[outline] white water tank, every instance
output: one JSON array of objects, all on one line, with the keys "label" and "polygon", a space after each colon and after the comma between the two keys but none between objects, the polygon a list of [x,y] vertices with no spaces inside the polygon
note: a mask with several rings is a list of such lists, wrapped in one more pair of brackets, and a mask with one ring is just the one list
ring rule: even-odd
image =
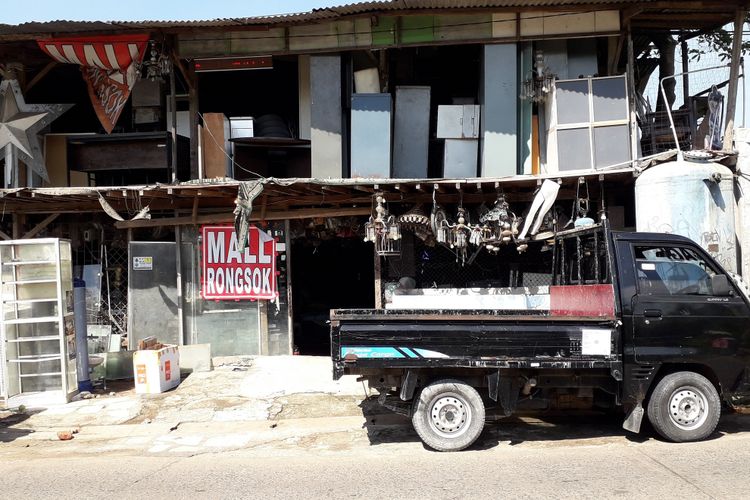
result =
[{"label": "white water tank", "polygon": [[636,231],[671,233],[691,238],[701,246],[730,272],[737,272],[737,247],[735,225],[734,184],[732,171],[720,164],[705,162],[673,161],[654,166],[644,171],[637,179],[635,185],[636,211]]}]

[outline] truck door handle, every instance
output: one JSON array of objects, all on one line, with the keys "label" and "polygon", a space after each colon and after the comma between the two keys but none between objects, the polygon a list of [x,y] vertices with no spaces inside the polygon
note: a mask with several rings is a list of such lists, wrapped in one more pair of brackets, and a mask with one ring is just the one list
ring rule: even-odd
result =
[{"label": "truck door handle", "polygon": [[644,310],[644,317],[649,318],[656,318],[661,319],[662,315],[662,311],[661,310],[651,309],[648,309]]}]

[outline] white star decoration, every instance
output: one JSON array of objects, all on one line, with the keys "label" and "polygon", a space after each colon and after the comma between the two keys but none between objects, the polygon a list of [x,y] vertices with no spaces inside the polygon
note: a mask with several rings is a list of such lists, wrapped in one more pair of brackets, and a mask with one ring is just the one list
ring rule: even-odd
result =
[{"label": "white star decoration", "polygon": [[[39,140],[38,133],[72,106],[71,104],[27,104],[22,94],[17,80],[4,80],[0,85],[0,152],[4,156],[5,148],[15,148],[19,159],[45,180],[49,180]],[[6,168],[13,167],[6,164]]]}]

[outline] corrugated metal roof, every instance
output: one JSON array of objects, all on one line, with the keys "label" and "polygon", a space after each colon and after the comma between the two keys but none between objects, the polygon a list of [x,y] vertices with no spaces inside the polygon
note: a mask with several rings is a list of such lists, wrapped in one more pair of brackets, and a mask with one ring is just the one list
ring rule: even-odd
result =
[{"label": "corrugated metal roof", "polygon": [[[31,22],[18,25],[0,24],[0,40],[32,39],[37,35],[44,35],[74,33],[105,33],[110,32],[159,30],[176,31],[183,29],[205,28],[258,27],[270,27],[276,25],[314,23],[344,17],[393,12],[411,12],[445,10],[466,10],[481,9],[514,10],[528,8],[534,9],[575,7],[584,8],[588,6],[593,10],[605,9],[626,4],[640,4],[645,6],[659,2],[661,0],[393,0],[361,2],[314,9],[308,12],[249,17],[226,18],[209,20],[154,20],[132,21],[85,21],[63,20],[44,22]],[[720,11],[733,12],[740,0],[731,0],[726,2],[726,8]],[[711,4],[695,10],[702,11],[717,11],[717,4]],[[680,2],[674,2],[674,8],[664,7],[668,10],[679,7]],[[685,10],[690,12],[691,8],[686,6]]]},{"label": "corrugated metal roof", "polygon": [[391,1],[375,1],[354,3],[315,9],[309,12],[250,17],[227,18],[208,20],[154,20],[132,21],[86,21],[60,20],[45,22],[30,22],[17,25],[0,24],[0,36],[7,39],[15,35],[66,33],[107,32],[127,30],[165,30],[187,28],[218,28],[236,26],[250,26],[313,22],[347,16],[381,12],[432,10],[440,9],[451,10],[491,8],[504,8],[584,6],[605,6],[609,4],[640,3],[649,3],[657,0],[393,0]]}]

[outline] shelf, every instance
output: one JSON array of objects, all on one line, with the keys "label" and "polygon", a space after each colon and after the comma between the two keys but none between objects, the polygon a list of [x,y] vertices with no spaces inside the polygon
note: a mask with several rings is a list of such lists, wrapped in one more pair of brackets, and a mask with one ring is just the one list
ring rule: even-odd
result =
[{"label": "shelf", "polygon": [[49,336],[25,337],[14,339],[7,339],[7,342],[13,343],[26,342],[42,341],[59,340],[59,335],[53,335]]},{"label": "shelf", "polygon": [[48,260],[35,260],[23,261],[18,260],[5,262],[1,264],[10,266],[27,265],[48,265],[46,264],[56,265],[56,261]]},{"label": "shelf", "polygon": [[33,359],[8,359],[7,362],[24,363],[40,363],[49,361],[53,361],[62,359],[62,355],[50,355],[50,356]]},{"label": "shelf", "polygon": [[49,316],[51,317],[28,318],[15,319],[5,320],[4,322],[6,325],[21,324],[48,323],[53,322],[58,322],[59,318],[56,316]]},{"label": "shelf", "polygon": [[8,300],[1,300],[2,303],[7,304],[23,304],[46,303],[54,303],[58,302],[58,298],[49,298],[47,299],[22,299],[14,300],[16,299]]},{"label": "shelf", "polygon": [[21,374],[20,373],[19,378],[25,378],[40,377],[55,376],[59,376],[64,375],[63,372],[48,372],[46,373],[25,374]]},{"label": "shelf", "polygon": [[25,285],[29,284],[52,283],[57,283],[57,279],[54,278],[50,279],[42,279],[30,280],[8,281],[4,281],[0,284],[5,285]]}]

